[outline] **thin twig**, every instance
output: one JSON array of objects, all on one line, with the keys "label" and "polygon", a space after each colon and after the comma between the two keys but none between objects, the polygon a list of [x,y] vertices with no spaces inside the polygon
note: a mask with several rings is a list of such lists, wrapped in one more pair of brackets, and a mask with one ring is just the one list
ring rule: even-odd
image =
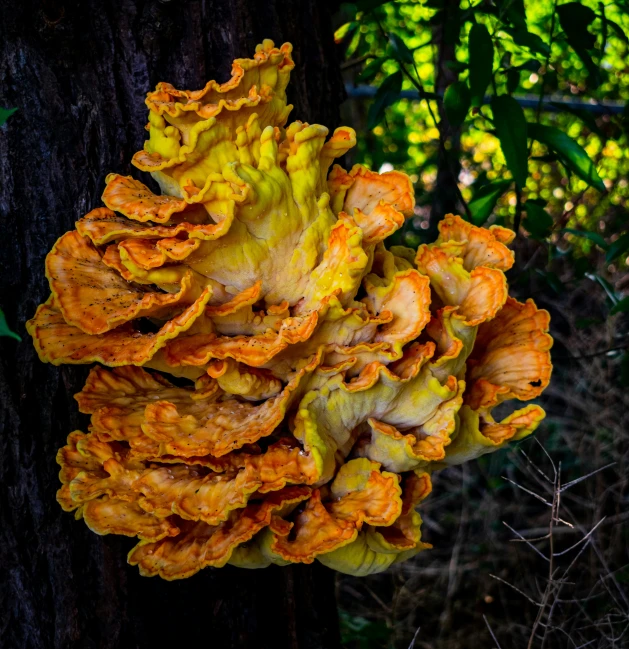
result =
[{"label": "thin twig", "polygon": [[[552,508],[549,524],[549,562],[548,577],[542,600],[542,605],[539,610],[530,635],[527,649],[533,649],[533,644],[544,613],[548,605],[555,586],[554,578],[555,574],[555,566],[554,539],[553,532],[555,523],[558,519],[558,513],[560,501],[561,471],[561,463],[557,468],[549,455],[544,449],[547,456],[550,460],[554,471],[555,478],[554,483]],[[545,627],[541,642],[541,649],[543,649],[547,635],[547,629]]]},{"label": "thin twig", "polygon": [[537,473],[539,473],[548,483],[552,484],[552,480],[532,461],[523,449],[520,446],[518,449],[525,458],[530,467],[535,469]]},{"label": "thin twig", "polygon": [[577,356],[573,356],[563,355],[556,356],[553,358],[564,360],[579,360],[588,359],[607,354],[608,353],[627,349],[629,347],[629,343],[628,343],[610,348],[589,354]]},{"label": "thin twig", "polygon": [[583,481],[597,474],[606,469],[616,465],[616,462],[612,462],[591,472],[591,473],[587,474],[569,482],[564,485],[561,490],[562,492]]},{"label": "thin twig", "polygon": [[511,527],[505,522],[503,520],[503,525],[505,525],[510,531],[518,536],[520,541],[525,542],[532,549],[541,557],[546,561],[549,562],[550,558],[545,555],[537,548],[527,539],[518,532]]},{"label": "thin twig", "polygon": [[416,641],[417,638],[420,631],[421,627],[418,627],[415,632],[411,642],[408,649],[413,649],[415,645]]},{"label": "thin twig", "polygon": [[485,615],[483,615],[483,618],[491,636],[493,640],[496,644],[497,649],[501,649],[501,647]]},{"label": "thin twig", "polygon": [[507,581],[497,576],[490,573],[489,576],[494,579],[503,583],[511,588],[517,592],[524,597],[535,606],[540,607],[542,606],[542,604],[534,600],[528,595],[526,593]]}]

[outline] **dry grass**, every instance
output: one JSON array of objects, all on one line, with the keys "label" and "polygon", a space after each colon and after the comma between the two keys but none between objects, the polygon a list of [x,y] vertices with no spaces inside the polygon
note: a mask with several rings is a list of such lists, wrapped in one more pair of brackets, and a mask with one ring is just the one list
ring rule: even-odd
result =
[{"label": "dry grass", "polygon": [[[534,295],[538,305],[551,310],[555,372],[551,384],[541,401],[549,416],[535,438],[466,466],[452,468],[434,476],[434,493],[422,507],[424,538],[436,547],[389,572],[364,579],[339,577],[338,592],[347,647],[441,649],[578,649],[618,649],[629,646],[629,498],[626,479],[629,456],[629,390],[620,383],[620,352],[603,353],[629,343],[624,316],[608,320],[601,288],[586,279],[558,296],[534,272],[523,274],[520,267],[519,297]],[[601,321],[583,328],[583,318]]]}]

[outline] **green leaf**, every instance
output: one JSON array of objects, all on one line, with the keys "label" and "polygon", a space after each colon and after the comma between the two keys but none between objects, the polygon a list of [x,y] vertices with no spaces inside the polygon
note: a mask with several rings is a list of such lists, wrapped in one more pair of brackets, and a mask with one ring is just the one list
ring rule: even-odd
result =
[{"label": "green leaf", "polygon": [[445,67],[454,72],[458,74],[459,73],[464,71],[464,70],[468,69],[468,65],[457,60],[445,61]]},{"label": "green leaf", "polygon": [[506,72],[507,78],[507,92],[512,95],[518,87],[520,82],[520,70],[515,68],[511,68]]},{"label": "green leaf", "polygon": [[457,128],[464,122],[470,107],[471,101],[471,97],[469,89],[466,83],[462,81],[457,81],[448,86],[444,94],[443,103],[448,120],[453,127]]},{"label": "green leaf", "polygon": [[572,254],[571,259],[574,273],[576,278],[581,279],[589,272],[591,272],[592,265],[590,260],[586,257],[579,257],[575,258]]},{"label": "green leaf", "polygon": [[373,129],[382,119],[386,108],[399,99],[402,85],[403,75],[401,71],[397,71],[386,78],[378,88],[368,112],[367,130]]},{"label": "green leaf", "polygon": [[593,162],[582,147],[565,133],[557,128],[533,123],[528,123],[528,135],[558,153],[564,162],[572,172],[591,186],[602,192],[606,191],[605,185],[599,175]]},{"label": "green leaf", "polygon": [[523,205],[527,215],[523,225],[533,238],[540,239],[545,239],[550,235],[554,222],[552,218],[544,208],[535,202],[528,201]]},{"label": "green leaf", "polygon": [[594,232],[584,231],[574,229],[570,228],[565,228],[560,231],[562,232],[571,234],[578,237],[585,238],[593,242],[597,245],[602,249],[606,251],[608,249],[608,245],[604,238],[599,234]]},{"label": "green leaf", "polygon": [[402,62],[411,65],[415,64],[413,54],[404,42],[398,35],[391,33],[389,36],[389,40],[392,49],[397,59]]},{"label": "green leaf", "polygon": [[614,315],[618,313],[625,313],[629,312],[629,296],[624,298],[615,304],[610,311],[610,315]]},{"label": "green leaf", "polygon": [[603,140],[607,139],[603,131],[599,128],[594,115],[590,112],[584,109],[574,108],[567,105],[554,102],[550,102],[551,105],[561,112],[567,112],[576,116],[586,125],[589,130],[597,135]]},{"label": "green leaf", "polygon": [[348,22],[340,26],[334,33],[334,39],[335,43],[339,43],[352,31],[357,28],[359,23],[352,21],[353,22]]},{"label": "green leaf", "polygon": [[379,647],[387,646],[387,640],[391,637],[391,632],[383,621],[371,621],[361,617],[351,615],[347,612],[341,609],[339,612],[339,619],[342,644],[354,647],[357,649],[375,649]]},{"label": "green leaf", "polygon": [[514,98],[508,95],[503,95],[492,98],[491,105],[496,133],[500,141],[501,147],[507,163],[507,167],[511,172],[518,188],[522,189],[525,185],[528,172],[527,123],[522,108]]},{"label": "green leaf", "polygon": [[538,275],[544,279],[547,284],[556,294],[560,295],[565,294],[565,288],[559,277],[555,273],[551,271],[546,271],[539,269],[535,269],[535,271]]},{"label": "green leaf", "polygon": [[481,24],[474,24],[470,30],[469,39],[469,80],[471,95],[471,102],[473,107],[478,107],[482,105],[485,92],[492,80],[493,66],[493,44],[487,28]]},{"label": "green leaf", "polygon": [[19,108],[11,108],[9,109],[0,107],[0,127],[4,125],[8,118],[14,114],[18,109]]},{"label": "green leaf", "polygon": [[598,88],[603,83],[604,71],[599,68],[585,48],[574,45],[573,48],[583,63],[588,72],[588,79],[594,89]]},{"label": "green leaf", "polygon": [[420,235],[418,233],[411,230],[409,230],[404,233],[403,238],[405,245],[414,249],[417,249],[422,242]]},{"label": "green leaf", "polygon": [[357,11],[361,12],[368,13],[386,3],[391,0],[358,0],[356,3]]},{"label": "green leaf", "polygon": [[535,59],[529,59],[529,60],[517,66],[514,66],[513,69],[518,70],[526,70],[531,72],[538,73],[540,69],[540,63]]},{"label": "green leaf", "polygon": [[0,308],[0,336],[13,338],[21,342],[21,337],[16,333],[11,330],[8,326],[4,312]]},{"label": "green leaf", "polygon": [[629,45],[629,38],[621,26],[617,23],[608,19],[607,18],[607,23],[613,30],[615,32],[617,37],[625,43]]},{"label": "green leaf", "polygon": [[590,8],[578,2],[571,2],[557,7],[560,23],[569,44],[585,65],[592,85],[596,88],[602,83],[602,73],[600,69],[594,62],[589,52],[596,45],[596,36],[588,31],[588,27],[596,18],[595,12]]},{"label": "green leaf", "polygon": [[599,318],[583,317],[579,317],[575,319],[575,324],[578,329],[586,329],[596,325],[602,324],[604,321]]},{"label": "green leaf", "polygon": [[525,47],[532,51],[544,56],[547,56],[550,52],[550,47],[543,41],[541,37],[524,29],[519,29],[501,26],[500,29],[510,35],[515,43],[520,46]]},{"label": "green leaf", "polygon": [[511,184],[511,181],[500,181],[486,185],[477,191],[469,204],[469,208],[472,216],[472,222],[476,225],[482,225],[491,214],[499,198],[508,188]]},{"label": "green leaf", "polygon": [[579,46],[588,49],[594,48],[596,41],[596,36],[588,31],[588,27],[596,18],[595,12],[590,8],[578,2],[570,2],[557,7],[557,11],[560,24],[571,46],[575,43]]},{"label": "green leaf", "polygon": [[620,301],[610,283],[602,277],[596,273],[586,273],[585,276],[591,280],[597,283],[602,287],[613,306],[617,305]]},{"label": "green leaf", "polygon": [[[556,153],[548,153],[544,155],[534,156],[531,157],[532,161],[533,160],[545,162],[556,162],[558,161],[558,157]],[[530,122],[529,125],[530,127]]]},{"label": "green leaf", "polygon": [[526,30],[526,14],[523,0],[502,0],[497,3],[500,9],[499,17],[508,21],[515,27]]},{"label": "green leaf", "polygon": [[357,79],[358,82],[362,82],[367,83],[374,79],[375,77],[381,69],[383,64],[390,58],[386,56],[374,59],[365,66],[360,74]]},{"label": "green leaf", "polygon": [[493,16],[498,17],[499,13],[497,8],[492,5],[482,3],[478,3],[474,6],[472,6],[464,11],[463,15],[466,21],[476,22],[475,14],[484,14]]},{"label": "green leaf", "polygon": [[619,256],[629,251],[629,232],[623,234],[616,240],[610,244],[606,254],[606,262],[610,263],[616,259]]}]

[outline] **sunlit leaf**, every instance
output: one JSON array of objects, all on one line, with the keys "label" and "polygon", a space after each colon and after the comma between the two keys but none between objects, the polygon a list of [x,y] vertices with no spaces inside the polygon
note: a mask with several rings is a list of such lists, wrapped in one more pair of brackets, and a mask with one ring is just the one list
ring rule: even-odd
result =
[{"label": "sunlit leaf", "polygon": [[11,108],[9,109],[0,107],[0,127],[4,125],[8,118],[15,113],[18,109],[19,108]]},{"label": "sunlit leaf", "polygon": [[466,83],[461,81],[457,81],[448,86],[444,94],[443,103],[446,114],[451,125],[456,128],[464,122],[470,107],[471,101],[471,97],[469,89]]},{"label": "sunlit leaf", "polygon": [[472,216],[472,222],[477,225],[482,225],[491,214],[499,198],[508,188],[511,184],[511,181],[499,181],[486,185],[478,190],[469,204],[469,208]]},{"label": "sunlit leaf", "polygon": [[583,231],[570,228],[565,228],[560,231],[566,233],[567,233],[590,240],[604,250],[608,250],[608,245],[604,238],[600,234],[593,232],[587,231]]},{"label": "sunlit leaf", "polygon": [[576,116],[587,126],[589,130],[605,140],[607,139],[605,135],[596,122],[596,119],[594,115],[586,109],[576,108],[566,104],[562,104],[554,102],[549,103],[559,111],[567,112]]},{"label": "sunlit leaf", "polygon": [[389,57],[383,56],[375,59],[369,62],[363,69],[360,75],[358,76],[357,81],[367,83],[373,80],[378,73],[381,69],[383,64],[387,61]]},{"label": "sunlit leaf", "polygon": [[397,59],[406,64],[412,65],[414,62],[413,54],[401,38],[397,34],[391,33],[389,36],[389,40],[393,52]]},{"label": "sunlit leaf", "polygon": [[539,36],[524,29],[512,28],[501,25],[500,29],[510,35],[515,43],[520,46],[525,47],[532,51],[544,56],[547,56],[550,52],[549,46]]},{"label": "sunlit leaf", "polygon": [[493,44],[487,28],[481,24],[474,24],[470,30],[469,39],[469,80],[472,106],[477,107],[482,105],[485,92],[492,80],[493,64]]},{"label": "sunlit leaf", "polygon": [[338,28],[334,33],[334,39],[335,43],[339,43],[352,31],[358,26],[358,22],[352,21],[354,22],[348,22]]},{"label": "sunlit leaf", "polygon": [[618,38],[627,44],[629,44],[629,38],[621,26],[617,23],[608,19],[607,18],[607,23],[613,30]]},{"label": "sunlit leaf", "polygon": [[585,150],[574,140],[558,128],[538,124],[528,123],[528,135],[541,143],[546,145],[561,156],[563,162],[570,168],[572,172],[591,186],[602,192],[606,191],[605,186],[597,171],[595,166]]},{"label": "sunlit leaf", "polygon": [[526,213],[526,218],[524,222],[524,226],[529,233],[536,239],[546,239],[550,234],[554,223],[552,218],[544,208],[536,202],[528,200],[524,205]]},{"label": "sunlit leaf", "polygon": [[500,141],[501,147],[507,163],[508,168],[512,174],[517,186],[521,189],[525,186],[528,173],[527,124],[522,108],[514,98],[508,95],[502,95],[492,99],[491,105],[496,133]]},{"label": "sunlit leaf", "polygon": [[371,131],[382,119],[386,108],[399,99],[402,85],[403,75],[401,71],[397,71],[386,78],[378,88],[368,112],[367,129]]},{"label": "sunlit leaf", "polygon": [[6,321],[5,313],[0,309],[0,336],[13,338],[21,342],[21,337],[10,329]]},{"label": "sunlit leaf", "polygon": [[475,23],[475,14],[484,14],[498,17],[499,13],[498,8],[490,4],[481,3],[477,3],[477,4],[467,9],[464,13],[465,20],[470,20]]},{"label": "sunlit leaf", "polygon": [[513,69],[518,70],[525,70],[536,73],[540,71],[540,63],[535,59],[531,59],[517,66],[514,66]]}]

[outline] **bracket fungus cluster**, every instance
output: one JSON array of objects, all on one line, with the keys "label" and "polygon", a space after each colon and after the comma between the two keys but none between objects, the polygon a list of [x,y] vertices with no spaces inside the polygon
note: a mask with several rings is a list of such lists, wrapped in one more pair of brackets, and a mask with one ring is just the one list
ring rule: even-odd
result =
[{"label": "bracket fungus cluster", "polygon": [[292,70],[291,46],[264,41],[253,58],[236,60],[228,83],[209,82],[201,91],[181,91],[164,82],[147,96],[149,138],[132,163],[152,176],[162,189],[159,195],[131,176],[108,175],[102,206],[89,213],[56,242],[45,263],[52,294],[27,325],[42,362],[97,363],[77,399],[80,411],[92,416],[88,432],[73,431],[56,458],[61,467],[58,502],[97,533],[138,537],[128,559],[144,575],[177,580],[208,566],[232,565],[253,568],[317,560],[334,569],[358,576],[380,571],[423,550],[417,506],[431,491],[431,472],[470,460],[532,433],[545,414],[538,405],[529,405],[496,422],[491,410],[508,399],[535,399],[548,384],[551,369],[548,313],[508,297],[504,272],[513,264],[512,232],[500,227],[478,228],[453,215],[441,221],[439,239],[416,250],[383,244],[413,214],[414,200],[410,178],[396,171],[378,174],[358,164],[348,172],[333,163],[356,143],[352,128],[338,128],[328,139],[328,128],[298,121],[289,124],[285,90]]}]

